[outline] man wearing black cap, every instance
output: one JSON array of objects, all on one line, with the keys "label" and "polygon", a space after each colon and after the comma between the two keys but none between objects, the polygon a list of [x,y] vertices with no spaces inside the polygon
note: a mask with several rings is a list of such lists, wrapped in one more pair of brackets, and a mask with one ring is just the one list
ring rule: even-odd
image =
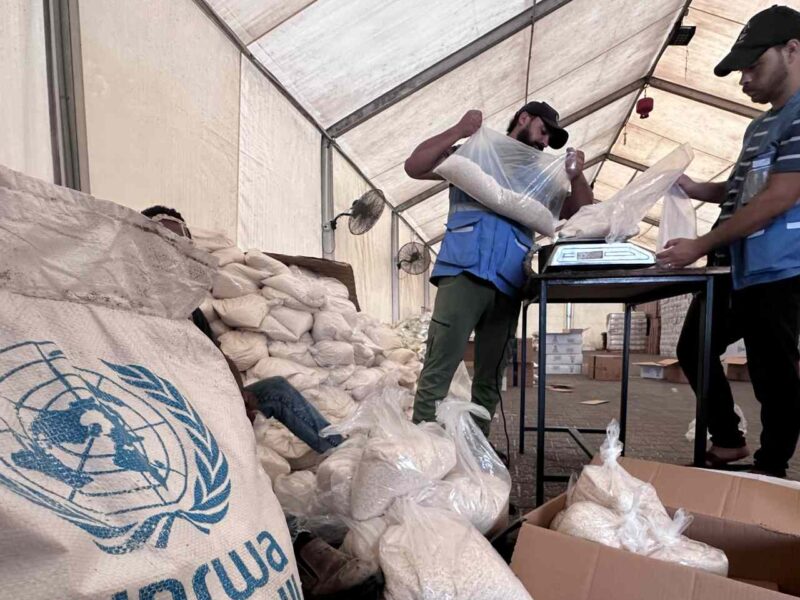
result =
[{"label": "man wearing black cap", "polygon": [[[754,16],[744,28],[730,52],[715,69],[716,76],[726,76],[735,71],[741,72],[740,86],[754,102],[772,105],[770,110],[754,120],[746,130],[742,152],[726,183],[697,183],[685,176],[679,183],[692,198],[721,204],[721,215],[711,232],[695,240],[672,239],[658,258],[664,266],[682,268],[708,253],[710,265],[731,265],[733,277],[719,286],[714,299],[713,352],[719,357],[732,342],[744,338],[753,389],[762,407],[761,447],[754,455],[756,472],[783,477],[800,435],[800,388],[798,338],[800,331],[800,134],[800,12],[777,5]],[[731,391],[717,357],[712,362],[709,395],[709,428],[713,443],[707,454],[708,466],[720,467],[750,455],[744,437],[739,431]],[[696,391],[699,309],[697,299],[690,307],[678,346],[678,356],[682,367]]]},{"label": "man wearing black cap", "polygon": [[[450,186],[449,215],[445,237],[431,279],[438,289],[427,345],[427,353],[414,404],[414,422],[435,420],[436,402],[446,397],[455,372],[463,356],[471,333],[475,330],[475,366],[471,400],[486,408],[491,419],[500,398],[500,386],[507,359],[508,342],[515,336],[520,308],[519,291],[525,280],[523,262],[533,243],[530,232],[518,224],[496,214],[454,186]],[[442,179],[433,172],[437,165],[454,151],[453,144],[478,132],[483,119],[480,111],[470,110],[452,127],[419,145],[405,163],[406,174],[415,179]],[[530,102],[515,113],[508,127],[507,135],[527,145],[542,150],[549,146],[558,150],[566,144],[569,134],[559,126],[559,114],[545,102]],[[568,161],[567,171],[573,191],[565,203],[561,217],[567,218],[593,199],[592,192],[582,172],[584,160],[583,152],[574,152],[575,161]],[[487,436],[491,420],[476,419]]]}]

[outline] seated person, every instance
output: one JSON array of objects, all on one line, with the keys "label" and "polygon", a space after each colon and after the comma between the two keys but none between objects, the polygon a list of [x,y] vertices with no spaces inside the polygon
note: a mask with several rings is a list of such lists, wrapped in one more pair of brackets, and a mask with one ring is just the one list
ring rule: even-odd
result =
[{"label": "seated person", "polygon": [[[381,597],[383,585],[383,575],[370,563],[349,556],[332,547],[323,540],[305,531],[295,518],[289,516],[288,520],[304,594],[306,600],[377,600]],[[340,435],[324,437],[319,432],[330,424],[286,379],[279,377],[264,379],[246,387],[242,383],[241,375],[232,362],[225,358],[242,393],[249,419],[253,421],[257,410],[267,417],[274,417],[316,452],[323,453],[339,445],[343,440]],[[174,233],[191,239],[191,234],[179,211],[161,206],[154,206],[141,212]],[[199,308],[193,311],[191,318],[195,325],[218,346],[205,315]]]},{"label": "seated person", "polygon": [[[245,387],[239,372],[230,360],[225,357],[241,391],[250,419],[254,421],[255,411],[261,412],[266,418],[275,418],[316,452],[321,454],[339,445],[343,440],[339,435],[324,437],[319,433],[330,424],[287,380],[281,377],[268,378]],[[173,209],[161,206],[152,206],[141,213],[174,233],[191,239],[191,234],[180,213]],[[218,346],[207,319],[198,307],[193,311],[191,318],[195,325]]]}]

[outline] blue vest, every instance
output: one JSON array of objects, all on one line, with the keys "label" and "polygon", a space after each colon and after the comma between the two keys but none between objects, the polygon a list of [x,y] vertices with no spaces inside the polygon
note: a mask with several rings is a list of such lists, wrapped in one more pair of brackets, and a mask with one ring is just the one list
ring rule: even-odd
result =
[{"label": "blue vest", "polygon": [[501,292],[513,297],[517,296],[526,279],[522,264],[532,245],[532,234],[521,226],[496,214],[483,206],[456,187],[450,186],[450,210],[444,238],[431,278],[434,283],[441,277],[455,276],[466,272],[491,283]]},{"label": "blue vest", "polygon": [[[779,216],[763,229],[731,244],[732,276],[734,288],[739,289],[755,285],[783,280],[800,275],[800,205],[796,204],[791,209]],[[774,165],[780,140],[791,126],[798,114],[797,108],[800,103],[800,92],[791,99],[777,115],[777,121],[762,138],[759,143],[759,149],[750,168],[758,168],[760,162],[769,161],[768,165]]]}]

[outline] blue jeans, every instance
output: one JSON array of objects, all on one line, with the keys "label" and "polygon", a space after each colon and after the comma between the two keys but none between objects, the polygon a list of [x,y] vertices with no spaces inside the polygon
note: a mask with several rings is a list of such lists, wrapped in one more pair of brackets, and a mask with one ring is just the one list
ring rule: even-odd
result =
[{"label": "blue jeans", "polygon": [[295,435],[318,453],[323,453],[341,444],[344,439],[338,435],[327,437],[320,436],[320,431],[330,425],[314,406],[310,403],[283,377],[272,377],[257,382],[244,388],[256,397],[260,411],[266,418],[275,418],[290,430]]}]

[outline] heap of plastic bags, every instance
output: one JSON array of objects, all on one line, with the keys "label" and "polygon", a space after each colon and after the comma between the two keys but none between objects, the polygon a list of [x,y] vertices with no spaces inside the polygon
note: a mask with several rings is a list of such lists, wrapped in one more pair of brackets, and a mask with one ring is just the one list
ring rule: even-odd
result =
[{"label": "heap of plastic bags", "polygon": [[691,523],[692,517],[680,509],[671,518],[651,485],[630,475],[617,461],[622,451],[617,421],[612,421],[607,430],[607,437],[600,452],[603,464],[586,466],[577,481],[571,482],[565,509],[554,518],[550,528],[562,533],[590,540],[611,547],[625,550],[656,559],[677,563],[723,576],[728,575],[728,559],[723,551],[688,538],[682,534]]}]

